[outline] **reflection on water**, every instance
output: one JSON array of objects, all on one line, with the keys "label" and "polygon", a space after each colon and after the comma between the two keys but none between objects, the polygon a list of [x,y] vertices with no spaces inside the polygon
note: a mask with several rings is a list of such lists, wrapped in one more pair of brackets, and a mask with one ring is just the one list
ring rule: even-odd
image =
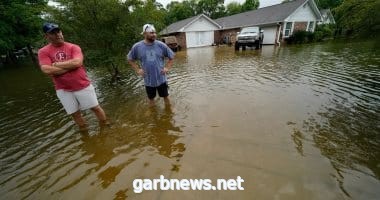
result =
[{"label": "reflection on water", "polygon": [[[264,46],[262,50],[234,51],[233,47],[206,47],[177,52],[174,66],[169,76],[169,90],[172,106],[165,106],[160,98],[155,107],[148,107],[143,81],[128,68],[122,69],[123,77],[120,85],[110,85],[106,69],[90,70],[99,99],[112,122],[112,127],[100,130],[92,113],[86,111],[85,116],[90,124],[90,132],[80,133],[70,118],[66,116],[56,97],[50,80],[34,67],[24,67],[0,70],[0,163],[0,191],[5,199],[93,199],[180,199],[346,199],[378,199],[380,182],[380,86],[379,50],[370,42],[356,43],[337,43],[331,43],[283,47]],[[244,191],[155,191],[133,194],[132,181],[136,178],[158,178],[160,174],[168,178],[209,178],[213,180],[241,176],[244,180]]]}]

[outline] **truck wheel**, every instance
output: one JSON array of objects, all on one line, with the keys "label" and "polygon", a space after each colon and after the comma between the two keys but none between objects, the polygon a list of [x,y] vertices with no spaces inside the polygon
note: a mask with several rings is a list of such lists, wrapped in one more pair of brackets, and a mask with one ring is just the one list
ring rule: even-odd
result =
[{"label": "truck wheel", "polygon": [[256,44],[256,49],[260,49],[260,41],[257,41]]},{"label": "truck wheel", "polygon": [[240,47],[239,48],[239,43],[237,41],[235,44],[235,50],[238,51]]}]

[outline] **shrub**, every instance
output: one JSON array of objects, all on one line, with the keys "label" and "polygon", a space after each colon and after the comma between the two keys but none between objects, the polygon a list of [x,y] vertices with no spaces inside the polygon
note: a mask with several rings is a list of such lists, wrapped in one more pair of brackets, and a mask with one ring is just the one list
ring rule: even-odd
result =
[{"label": "shrub", "polygon": [[314,32],[302,31],[297,31],[293,33],[290,37],[285,39],[285,41],[289,44],[298,44],[314,42],[318,42],[332,37],[334,32],[334,28],[333,25],[326,24],[324,25],[318,25],[315,30]]}]

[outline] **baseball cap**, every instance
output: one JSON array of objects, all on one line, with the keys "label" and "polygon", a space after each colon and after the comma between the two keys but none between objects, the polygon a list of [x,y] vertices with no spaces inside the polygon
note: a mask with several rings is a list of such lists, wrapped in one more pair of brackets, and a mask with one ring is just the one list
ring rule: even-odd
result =
[{"label": "baseball cap", "polygon": [[143,30],[141,34],[143,34],[145,32],[156,32],[155,27],[151,24],[146,24],[143,26]]},{"label": "baseball cap", "polygon": [[44,23],[43,28],[43,32],[45,33],[49,33],[54,30],[56,29],[60,30],[59,26],[57,24],[51,23]]}]

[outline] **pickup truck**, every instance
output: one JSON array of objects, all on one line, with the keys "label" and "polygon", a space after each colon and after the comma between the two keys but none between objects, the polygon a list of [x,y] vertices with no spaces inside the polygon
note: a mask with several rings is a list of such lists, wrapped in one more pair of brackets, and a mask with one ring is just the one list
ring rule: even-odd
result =
[{"label": "pickup truck", "polygon": [[261,31],[259,27],[243,27],[240,33],[239,31],[236,38],[235,46],[235,50],[239,50],[239,49],[241,46],[244,51],[248,45],[249,48],[250,47],[256,46],[256,49],[260,49],[262,46],[262,42],[264,38],[264,34],[262,30]]}]

